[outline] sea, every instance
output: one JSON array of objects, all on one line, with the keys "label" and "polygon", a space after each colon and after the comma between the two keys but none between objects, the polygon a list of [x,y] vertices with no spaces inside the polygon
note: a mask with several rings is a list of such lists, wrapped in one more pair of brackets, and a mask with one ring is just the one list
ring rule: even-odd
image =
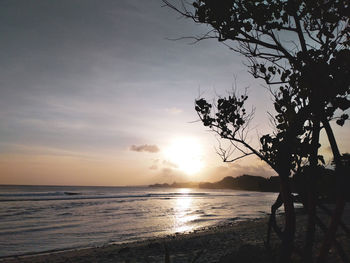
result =
[{"label": "sea", "polygon": [[137,187],[87,187],[65,186],[18,186],[0,185],[0,258],[11,256],[32,254],[80,248],[101,246],[112,243],[120,243],[189,232],[217,225],[264,217],[270,210],[271,205],[277,197],[276,193],[242,191],[235,190]]}]

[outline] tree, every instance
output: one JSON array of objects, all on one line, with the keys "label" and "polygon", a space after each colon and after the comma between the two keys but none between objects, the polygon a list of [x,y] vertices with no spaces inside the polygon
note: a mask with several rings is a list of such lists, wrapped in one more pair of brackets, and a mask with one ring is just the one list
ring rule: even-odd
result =
[{"label": "tree", "polygon": [[[326,130],[336,163],[336,176],[340,182],[344,181],[344,171],[339,150],[329,121],[336,118],[339,125],[343,125],[348,116],[345,112],[341,116],[334,117],[336,110],[345,111],[350,105],[348,98],[350,85],[349,16],[350,11],[349,2],[344,0],[287,0],[283,1],[243,0],[224,0],[219,2],[212,0],[194,0],[192,9],[183,2],[179,8],[168,1],[164,0],[166,5],[196,22],[210,25],[212,29],[201,37],[193,37],[195,41],[213,38],[223,43],[233,50],[246,56],[250,63],[249,69],[254,77],[263,79],[270,86],[276,96],[275,106],[277,113],[276,118],[279,131],[275,137],[264,136],[263,141],[266,146],[274,142],[272,149],[275,155],[275,167],[281,179],[281,193],[286,215],[282,246],[282,261],[289,261],[292,252],[295,227],[295,217],[289,179],[292,170],[293,158],[302,158],[292,146],[302,139],[304,144],[309,146],[306,155],[311,171],[316,171],[318,162],[319,134],[322,127]],[[306,260],[310,260],[314,232],[316,196],[313,187],[316,172],[310,172],[307,176],[309,194],[307,203],[309,214],[308,227],[305,250]],[[326,253],[332,241],[345,204],[344,189],[340,189],[335,212],[319,257],[320,262],[324,261]],[[223,138],[228,132],[224,130]]]},{"label": "tree", "polygon": [[[224,162],[233,162],[243,157],[254,154],[269,165],[278,173],[277,164],[279,160],[278,155],[279,144],[282,142],[288,127],[288,118],[295,118],[293,114],[277,114],[276,132],[273,134],[268,134],[261,137],[261,145],[260,149],[255,149],[246,142],[249,122],[252,118],[252,112],[248,114],[244,107],[244,103],[247,99],[247,95],[238,96],[235,94],[231,94],[227,97],[220,97],[215,104],[208,103],[205,99],[201,98],[196,101],[196,110],[202,123],[208,127],[220,136],[220,137],[229,141],[234,150],[238,150],[241,155],[230,159],[232,150],[225,150],[220,145],[218,152]],[[317,156],[318,162],[314,168],[307,160],[312,144],[310,141],[312,137],[312,126],[303,126],[300,130],[294,144],[290,146],[292,154],[292,159],[290,165],[293,174],[293,178],[295,189],[298,194],[294,199],[302,203],[307,210],[310,205],[308,198],[311,183],[312,183],[316,197],[323,200],[333,198],[335,190],[327,188],[334,185],[333,180],[326,182],[327,187],[325,188],[324,178],[326,170],[321,164],[325,164],[322,156]],[[280,228],[276,225],[275,216],[275,211],[284,203],[280,194],[275,203],[272,205],[269,226],[269,234],[272,227],[278,236],[283,238],[283,233]],[[275,98],[275,107],[279,108],[284,107],[288,108],[290,103],[289,97],[285,95],[284,99]],[[324,232],[327,228],[320,218],[313,213],[313,221],[318,224]],[[343,257],[345,262],[347,262],[340,245],[336,243],[336,247]],[[310,174],[315,175],[312,182],[308,182]],[[319,203],[319,207],[329,213],[327,209]],[[311,243],[311,249],[313,242],[312,238],[310,244],[307,242],[306,250]],[[346,232],[350,232],[345,225],[342,225]],[[308,254],[304,254],[305,259],[309,262]],[[268,233],[267,244],[269,244],[269,235]],[[349,161],[343,161],[347,166]],[[342,159],[347,160],[346,154]],[[308,238],[313,237],[309,232]],[[319,189],[322,184],[324,189]]]}]

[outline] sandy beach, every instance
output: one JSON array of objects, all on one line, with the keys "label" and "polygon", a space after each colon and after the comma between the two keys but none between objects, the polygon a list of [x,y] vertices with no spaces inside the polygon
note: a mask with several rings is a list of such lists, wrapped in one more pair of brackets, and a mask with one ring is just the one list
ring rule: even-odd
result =
[{"label": "sandy beach", "polygon": [[[112,244],[101,247],[55,252],[26,256],[8,258],[0,260],[0,262],[16,263],[19,262],[31,262],[35,263],[44,262],[51,262],[55,263],[64,262],[151,262],[165,262],[165,258],[168,253],[171,262],[175,263],[178,262],[273,262],[274,252],[268,253],[264,245],[266,237],[267,222],[267,218],[238,222],[234,222],[226,225],[206,228],[195,232],[178,234],[129,243],[117,244]],[[296,246],[301,246],[303,238],[302,231],[304,229],[306,216],[300,212],[297,219],[298,230],[296,236]],[[345,250],[349,253],[350,249],[349,239],[346,239],[345,234],[340,230],[338,233],[338,239],[340,239]],[[341,262],[332,249],[330,252],[329,262]],[[275,236],[273,236],[272,243],[272,247],[276,247],[278,243]],[[319,241],[321,232],[317,232],[315,240]],[[281,221],[282,217],[277,220]]]}]

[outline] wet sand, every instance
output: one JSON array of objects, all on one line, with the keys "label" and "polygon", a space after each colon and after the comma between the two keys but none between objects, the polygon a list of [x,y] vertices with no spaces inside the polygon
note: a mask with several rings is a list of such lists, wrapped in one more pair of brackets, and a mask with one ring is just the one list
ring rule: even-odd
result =
[{"label": "wet sand", "polygon": [[[217,226],[204,229],[185,234],[177,234],[169,236],[128,243],[118,244],[112,244],[101,247],[64,251],[2,259],[0,262],[18,263],[19,262],[34,263],[53,262],[51,263],[72,262],[76,263],[89,262],[156,262],[166,262],[166,258],[170,258],[170,262],[175,263],[182,262],[272,262],[276,252],[278,241],[274,234],[272,240],[272,247],[276,248],[271,252],[267,252],[264,243],[266,239],[267,225],[267,218],[238,222],[234,222],[221,226]],[[303,238],[302,232],[305,228],[306,216],[299,213],[297,221],[298,231],[296,235],[296,245],[301,247]],[[338,235],[343,242],[343,246],[348,253],[350,252],[350,246],[349,239],[346,239],[341,230]],[[329,262],[340,262],[332,249]],[[317,231],[316,240],[320,240],[321,233]],[[284,220],[280,216],[279,221]]]}]

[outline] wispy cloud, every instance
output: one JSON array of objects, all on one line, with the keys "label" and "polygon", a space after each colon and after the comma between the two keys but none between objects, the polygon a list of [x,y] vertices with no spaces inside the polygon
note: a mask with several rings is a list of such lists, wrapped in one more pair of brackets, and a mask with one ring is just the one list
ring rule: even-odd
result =
[{"label": "wispy cloud", "polygon": [[142,152],[156,153],[160,151],[159,147],[156,145],[150,145],[147,144],[143,145],[132,145],[130,148],[131,151]]},{"label": "wispy cloud", "polygon": [[152,179],[152,181],[160,183],[166,183],[181,182],[188,181],[188,176],[187,176],[182,172],[177,169],[167,168],[161,168],[163,169],[159,169],[158,171]]},{"label": "wispy cloud", "polygon": [[158,166],[156,165],[152,165],[148,168],[151,170],[157,170],[158,168]]},{"label": "wispy cloud", "polygon": [[173,115],[177,115],[183,112],[183,110],[176,107],[170,107],[172,108],[168,108],[164,109],[167,110],[165,111]]},{"label": "wispy cloud", "polygon": [[178,167],[178,165],[174,163],[167,160],[158,159],[154,159],[153,162],[153,164],[148,168],[151,170],[161,170],[165,173],[172,171],[173,169],[177,169]]},{"label": "wispy cloud", "polygon": [[167,168],[178,168],[178,165],[172,162],[167,160],[163,160],[162,164]]}]

